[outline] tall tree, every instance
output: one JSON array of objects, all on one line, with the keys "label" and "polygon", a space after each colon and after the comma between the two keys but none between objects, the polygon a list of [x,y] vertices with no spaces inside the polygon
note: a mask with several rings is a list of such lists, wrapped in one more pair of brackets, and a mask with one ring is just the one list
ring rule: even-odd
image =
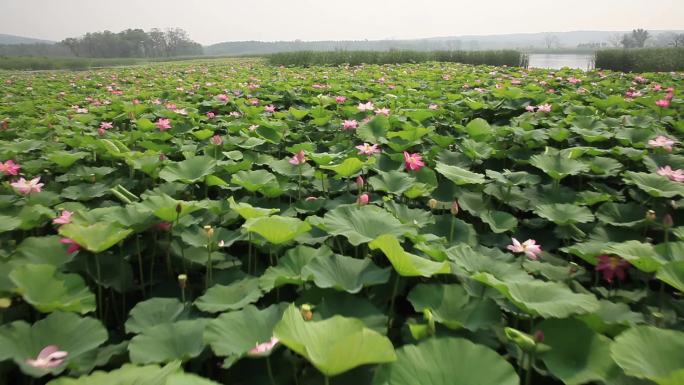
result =
[{"label": "tall tree", "polygon": [[634,29],[631,34],[631,39],[633,40],[635,48],[642,48],[645,46],[645,42],[647,41],[650,36],[650,34],[647,30],[641,29]]}]

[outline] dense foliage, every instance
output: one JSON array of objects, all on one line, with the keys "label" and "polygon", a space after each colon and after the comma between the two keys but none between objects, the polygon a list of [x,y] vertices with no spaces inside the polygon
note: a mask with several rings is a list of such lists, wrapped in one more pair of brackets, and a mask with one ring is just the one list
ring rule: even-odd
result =
[{"label": "dense foliage", "polygon": [[610,72],[556,71],[436,63],[342,67],[279,68],[245,60],[204,63],[191,62],[73,73],[0,73],[3,96],[0,112],[0,378],[13,385],[148,384],[364,384],[383,385],[650,384],[684,384],[684,223],[681,218],[684,192],[682,73],[633,75]]},{"label": "dense foliage", "polygon": [[418,63],[433,61],[448,62],[477,65],[481,64],[505,66],[518,66],[525,67],[527,63],[527,56],[518,51],[511,50],[491,51],[418,51],[400,50],[378,51],[351,51],[339,50],[337,51],[302,51],[277,53],[268,56],[269,63],[274,65],[299,66],[326,65],[338,65],[385,64]]},{"label": "dense foliage", "polygon": [[661,71],[659,72],[674,71],[684,71],[684,47],[675,47],[673,48],[654,48],[632,49],[618,49],[600,50],[596,52],[596,67],[599,68],[617,71],[634,72]]},{"label": "dense foliage", "polygon": [[178,28],[172,28],[161,30],[156,28],[146,32],[141,29],[129,29],[116,33],[108,31],[88,33],[81,37],[65,39],[58,44],[65,46],[76,56],[95,58],[159,57],[198,55],[203,53],[202,46],[190,39],[187,32]]}]

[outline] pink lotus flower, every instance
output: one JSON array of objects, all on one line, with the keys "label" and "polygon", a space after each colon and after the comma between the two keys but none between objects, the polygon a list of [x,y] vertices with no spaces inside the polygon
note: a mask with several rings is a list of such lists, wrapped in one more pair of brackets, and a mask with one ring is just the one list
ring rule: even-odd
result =
[{"label": "pink lotus flower", "polygon": [[358,154],[361,155],[372,156],[372,155],[380,153],[381,151],[378,147],[378,145],[376,144],[371,145],[367,143],[363,143],[363,145],[359,145],[354,147],[359,150]]},{"label": "pink lotus flower", "polygon": [[247,354],[251,356],[257,356],[266,355],[272,351],[276,346],[280,342],[278,338],[272,337],[269,341],[260,344],[256,344],[256,346],[250,350]]},{"label": "pink lotus flower", "polygon": [[507,246],[508,250],[514,253],[523,253],[529,258],[533,260],[539,259],[538,254],[542,252],[540,245],[537,245],[535,240],[531,239],[527,240],[521,244],[516,238],[512,238],[512,244]]},{"label": "pink lotus flower", "polygon": [[359,111],[367,111],[371,110],[371,112],[374,108],[374,107],[373,103],[369,101],[370,102],[364,103],[359,103],[357,107]]},{"label": "pink lotus flower", "polygon": [[71,223],[71,218],[73,214],[74,213],[66,210],[63,210],[60,215],[60,216],[54,219],[53,219],[52,223],[55,224],[62,225]]},{"label": "pink lotus flower", "polygon": [[171,123],[170,119],[160,118],[155,124],[157,129],[158,128],[161,131],[165,131],[171,128]]},{"label": "pink lotus flower", "polygon": [[99,128],[105,130],[109,129],[113,129],[113,123],[111,122],[101,122]]},{"label": "pink lotus flower", "polygon": [[171,230],[172,226],[173,225],[169,222],[162,222],[157,224],[153,227],[157,230],[167,232]]},{"label": "pink lotus flower", "polygon": [[21,166],[17,164],[12,160],[8,160],[4,163],[0,162],[0,172],[4,175],[11,175],[16,176],[21,168]]},{"label": "pink lotus flower", "polygon": [[668,165],[666,165],[666,166],[658,168],[656,172],[657,172],[658,175],[664,176],[668,178],[673,181],[680,182],[684,182],[684,170],[680,169],[674,170]]},{"label": "pink lotus flower", "polygon": [[343,123],[343,129],[345,130],[356,129],[358,126],[358,121],[354,120],[344,120]]},{"label": "pink lotus flower", "polygon": [[643,83],[647,82],[647,79],[641,76],[636,76],[634,79],[635,81],[639,83]]},{"label": "pink lotus flower", "polygon": [[264,107],[264,111],[268,113],[274,113],[276,111],[276,107],[272,105],[268,105]]},{"label": "pink lotus flower", "polygon": [[417,171],[426,165],[422,160],[422,156],[418,153],[411,154],[405,151],[403,153],[405,162],[406,170]]},{"label": "pink lotus flower", "polygon": [[208,119],[213,119],[215,117],[215,113],[213,112],[207,112],[206,115]]},{"label": "pink lotus flower", "polygon": [[537,112],[550,113],[552,108],[553,107],[549,104],[542,104],[537,107]]},{"label": "pink lotus flower", "polygon": [[626,271],[630,265],[627,261],[619,257],[615,256],[601,255],[597,257],[599,263],[595,266],[596,271],[600,271],[602,273],[602,277],[607,283],[612,283],[614,278],[617,277],[620,281],[624,281],[626,278]]},{"label": "pink lotus flower", "polygon": [[655,104],[659,107],[664,108],[668,108],[670,105],[670,101],[667,99],[663,99],[655,102]]},{"label": "pink lotus flower", "polygon": [[380,115],[389,116],[390,112],[390,109],[386,108],[379,108],[374,111],[376,115]]},{"label": "pink lotus flower", "polygon": [[674,140],[662,135],[658,135],[655,139],[649,140],[648,144],[652,147],[655,148],[662,148],[666,151],[668,152],[672,152],[673,147],[676,142]]},{"label": "pink lotus flower", "polygon": [[440,107],[438,105],[433,103],[434,104],[429,104],[428,108],[431,110],[436,110]]},{"label": "pink lotus flower", "polygon": [[62,364],[67,357],[68,357],[68,353],[64,351],[60,351],[58,346],[54,345],[49,345],[41,350],[36,358],[31,358],[26,360],[26,364],[34,368],[46,370],[52,369],[57,367]]},{"label": "pink lotus flower", "polygon": [[18,181],[11,183],[11,186],[19,193],[23,195],[28,195],[34,192],[38,193],[42,191],[43,183],[39,183],[40,181],[40,177],[37,177],[29,181],[22,177]]},{"label": "pink lotus flower", "polygon": [[336,103],[341,104],[345,102],[346,101],[346,97],[344,96],[336,96],[335,99]]},{"label": "pink lotus flower", "polygon": [[306,161],[305,154],[304,150],[301,150],[295,154],[289,161],[290,164],[295,165],[300,165],[305,163]]},{"label": "pink lotus flower", "polygon": [[70,246],[67,249],[67,253],[71,254],[77,252],[81,247],[77,242],[69,238],[60,238],[60,243]]},{"label": "pink lotus flower", "polygon": [[525,107],[525,110],[528,112],[534,112],[536,109],[536,107],[532,105],[529,105]]},{"label": "pink lotus flower", "polygon": [[366,193],[362,194],[357,198],[357,204],[361,206],[366,205],[369,203],[369,195]]},{"label": "pink lotus flower", "polygon": [[222,102],[227,102],[229,100],[229,96],[225,94],[220,94],[216,96],[217,99]]},{"label": "pink lotus flower", "polygon": [[362,176],[358,176],[355,181],[356,185],[357,185],[358,189],[363,189],[365,182]]},{"label": "pink lotus flower", "polygon": [[222,139],[220,135],[216,134],[210,139],[210,140],[212,144],[218,146],[222,144]]}]

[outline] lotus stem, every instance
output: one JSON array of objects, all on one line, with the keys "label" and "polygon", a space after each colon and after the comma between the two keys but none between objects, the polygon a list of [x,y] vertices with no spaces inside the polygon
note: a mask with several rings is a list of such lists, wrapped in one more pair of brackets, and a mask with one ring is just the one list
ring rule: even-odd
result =
[{"label": "lotus stem", "polygon": [[398,289],[400,278],[401,276],[397,273],[394,283],[391,296],[390,302],[389,313],[387,329],[389,334],[393,321],[394,317],[394,313],[395,299]]},{"label": "lotus stem", "polygon": [[141,289],[141,292],[144,300],[146,297],[146,292],[145,287],[143,261],[141,251],[139,235],[137,233],[135,238],[136,242],[136,248],[138,263],[139,273],[139,277]]},{"label": "lotus stem", "polygon": [[104,318],[104,315],[102,311],[103,306],[102,302],[103,300],[102,295],[103,297],[102,287],[100,283],[101,281],[101,268],[99,258],[99,254],[95,254],[95,259],[97,279],[96,286],[97,284],[98,296],[98,313],[100,314],[100,318],[103,322],[104,321],[103,316]]},{"label": "lotus stem", "polygon": [[267,370],[269,378],[271,385],[276,385],[276,383],[273,374],[271,365],[270,358],[268,355],[266,358],[266,362]]},{"label": "lotus stem", "polygon": [[330,385],[330,380],[328,376],[324,376],[324,385]]},{"label": "lotus stem", "polygon": [[452,215],[450,227],[449,239],[449,243],[453,243],[454,232],[455,224],[455,216]]}]

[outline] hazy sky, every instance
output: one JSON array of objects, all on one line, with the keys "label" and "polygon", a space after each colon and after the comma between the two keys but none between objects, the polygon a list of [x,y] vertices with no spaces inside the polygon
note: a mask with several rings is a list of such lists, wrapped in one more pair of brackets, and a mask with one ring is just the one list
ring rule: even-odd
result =
[{"label": "hazy sky", "polygon": [[585,30],[629,30],[636,27],[651,29],[684,29],[684,0],[419,0],[136,0],[0,0],[0,33],[55,40],[107,29],[116,32],[127,28],[180,27],[188,31],[193,39],[203,44],[242,40],[325,40],[411,38],[476,34],[489,34]]}]

